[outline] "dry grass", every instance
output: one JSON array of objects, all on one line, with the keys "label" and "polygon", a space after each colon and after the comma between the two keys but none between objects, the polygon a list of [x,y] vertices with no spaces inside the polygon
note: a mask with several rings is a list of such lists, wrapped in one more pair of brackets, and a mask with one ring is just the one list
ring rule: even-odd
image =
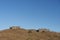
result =
[{"label": "dry grass", "polygon": [[40,30],[38,31],[34,30],[30,30],[20,29],[10,29],[6,30],[0,31],[0,40],[60,40],[60,33],[49,31],[43,31],[45,30],[41,31]]}]

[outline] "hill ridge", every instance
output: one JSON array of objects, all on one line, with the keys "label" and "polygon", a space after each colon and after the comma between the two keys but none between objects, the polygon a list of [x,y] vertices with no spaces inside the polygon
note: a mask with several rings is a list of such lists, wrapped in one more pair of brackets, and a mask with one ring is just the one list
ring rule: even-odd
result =
[{"label": "hill ridge", "polygon": [[43,29],[39,30],[41,29],[35,30],[28,30],[21,28],[17,27],[13,27],[11,28],[10,26],[10,29],[8,29],[0,31],[0,40],[60,40],[60,33],[59,32],[55,32],[45,29]]}]

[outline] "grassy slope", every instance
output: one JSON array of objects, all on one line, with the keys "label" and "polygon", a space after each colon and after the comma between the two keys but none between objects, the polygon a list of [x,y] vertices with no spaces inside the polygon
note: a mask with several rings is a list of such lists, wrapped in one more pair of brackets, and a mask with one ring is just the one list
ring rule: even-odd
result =
[{"label": "grassy slope", "polygon": [[10,29],[6,30],[0,31],[0,40],[60,40],[60,33],[48,31],[42,32],[36,32],[35,30],[31,30],[30,32],[30,30],[18,29]]}]

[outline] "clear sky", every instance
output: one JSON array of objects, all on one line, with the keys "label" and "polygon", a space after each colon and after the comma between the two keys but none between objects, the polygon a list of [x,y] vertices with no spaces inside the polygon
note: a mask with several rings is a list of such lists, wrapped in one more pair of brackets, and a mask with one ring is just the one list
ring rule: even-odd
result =
[{"label": "clear sky", "polygon": [[22,28],[31,29],[36,29],[43,28],[47,28],[51,30],[60,32],[60,0],[0,0],[0,29],[6,29],[10,27],[11,26],[21,26]]}]

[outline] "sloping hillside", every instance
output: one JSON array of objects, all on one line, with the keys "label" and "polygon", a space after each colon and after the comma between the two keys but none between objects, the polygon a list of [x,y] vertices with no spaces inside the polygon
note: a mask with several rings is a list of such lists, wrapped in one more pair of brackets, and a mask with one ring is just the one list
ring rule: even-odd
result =
[{"label": "sloping hillside", "polygon": [[42,29],[40,30],[29,30],[18,28],[15,27],[14,29],[14,27],[12,28],[0,31],[0,40],[60,40],[60,33],[54,32],[47,30]]}]

